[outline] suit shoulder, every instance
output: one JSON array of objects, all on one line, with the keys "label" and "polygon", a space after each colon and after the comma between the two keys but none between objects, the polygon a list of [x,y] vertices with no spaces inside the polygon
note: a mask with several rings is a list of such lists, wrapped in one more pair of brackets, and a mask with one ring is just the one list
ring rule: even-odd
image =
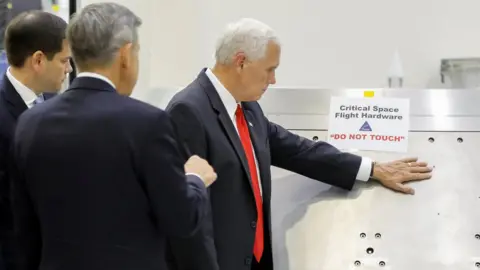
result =
[{"label": "suit shoulder", "polygon": [[[158,121],[159,118],[164,118],[168,117],[165,111],[145,102],[130,97],[107,93],[102,93],[102,95],[97,97],[89,102],[89,114],[95,114],[98,120],[132,123],[142,123],[153,121]],[[56,114],[54,112],[69,110],[65,106],[67,100],[69,100],[68,93],[64,93],[48,100],[43,103],[32,108],[26,111],[20,116],[19,121],[32,123],[33,122],[39,121],[43,118],[49,118]],[[81,117],[77,115],[76,117]]]},{"label": "suit shoulder", "polygon": [[117,98],[121,100],[127,107],[127,108],[134,109],[137,111],[147,113],[157,113],[162,111],[161,109],[153,105],[143,101],[130,97],[118,95]]},{"label": "suit shoulder", "polygon": [[123,96],[118,96],[122,103],[119,109],[123,110],[119,113],[123,116],[121,117],[130,118],[131,120],[146,121],[154,121],[163,120],[159,123],[161,123],[169,118],[168,114],[163,110],[155,106],[143,101],[134,98]]},{"label": "suit shoulder", "polygon": [[177,92],[171,99],[168,104],[167,109],[178,104],[184,105],[193,108],[199,107],[207,98],[205,93],[201,85],[197,81],[193,81],[193,82],[183,89]]}]

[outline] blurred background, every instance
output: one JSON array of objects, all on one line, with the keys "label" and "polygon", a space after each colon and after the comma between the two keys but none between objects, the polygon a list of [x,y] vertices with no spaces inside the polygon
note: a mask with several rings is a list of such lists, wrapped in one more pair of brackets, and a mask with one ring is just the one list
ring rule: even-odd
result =
[{"label": "blurred background", "polygon": [[[140,16],[144,23],[140,30],[141,58],[139,79],[133,97],[158,105],[166,98],[190,82],[204,66],[212,66],[215,41],[225,24],[241,17],[252,17],[263,21],[272,26],[279,34],[283,45],[281,65],[277,72],[277,85],[272,87],[289,88],[341,89],[348,88],[471,89],[480,87],[480,39],[477,34],[480,17],[476,13],[480,6],[480,0],[438,0],[434,1],[396,0],[368,0],[364,1],[344,0],[337,1],[317,0],[301,0],[292,2],[288,0],[241,1],[227,0],[178,0],[174,1],[158,0],[111,0],[127,6]],[[0,0],[0,29],[1,33],[0,80],[7,67],[3,49],[3,33],[5,26],[13,16],[25,10],[40,9],[57,14],[68,22],[70,14],[83,6],[104,0]],[[74,71],[70,76],[70,80],[76,76]]]}]

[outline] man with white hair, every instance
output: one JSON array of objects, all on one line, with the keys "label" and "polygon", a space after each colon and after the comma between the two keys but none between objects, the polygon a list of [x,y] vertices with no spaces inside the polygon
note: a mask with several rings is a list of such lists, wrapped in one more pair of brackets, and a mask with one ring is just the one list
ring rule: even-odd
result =
[{"label": "man with white hair", "polygon": [[38,105],[27,111],[19,118],[14,143],[14,156],[17,169],[13,184],[13,209],[15,230],[18,234],[21,270],[67,269],[72,270],[160,270],[168,268],[165,257],[166,237],[186,237],[195,232],[207,213],[208,199],[206,189],[216,178],[216,174],[206,161],[194,156],[187,160],[177,140],[173,125],[167,113],[155,107],[128,97],[136,84],[138,72],[138,29],[142,20],[126,7],[113,3],[99,3],[86,6],[72,18],[67,29],[67,38],[79,73],[65,93]]},{"label": "man with white hair", "polygon": [[376,163],[366,158],[342,152],[325,142],[314,142],[291,133],[266,118],[257,102],[270,85],[276,83],[275,72],[279,65],[281,49],[279,41],[272,29],[261,22],[251,19],[242,19],[229,25],[219,40],[216,50],[216,63],[213,69],[204,69],[192,83],[173,97],[167,109],[176,125],[180,136],[192,153],[206,158],[218,173],[218,180],[209,190],[211,207],[210,218],[194,236],[186,239],[170,239],[174,270],[230,270],[273,269],[270,220],[271,184],[270,166],[274,165],[338,187],[350,190],[356,181],[376,180],[387,187],[400,192],[413,193],[412,189],[402,184],[411,180],[421,180],[431,178],[431,168],[414,158],[386,163]]}]

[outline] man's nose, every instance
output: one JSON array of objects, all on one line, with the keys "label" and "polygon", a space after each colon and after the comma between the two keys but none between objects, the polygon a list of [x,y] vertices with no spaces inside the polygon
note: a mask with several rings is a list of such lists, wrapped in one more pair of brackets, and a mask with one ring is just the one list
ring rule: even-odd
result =
[{"label": "man's nose", "polygon": [[269,82],[269,84],[273,84],[272,85],[276,83],[276,78],[274,74],[270,79]]},{"label": "man's nose", "polygon": [[69,73],[73,71],[73,69],[70,63],[67,64],[66,73]]}]

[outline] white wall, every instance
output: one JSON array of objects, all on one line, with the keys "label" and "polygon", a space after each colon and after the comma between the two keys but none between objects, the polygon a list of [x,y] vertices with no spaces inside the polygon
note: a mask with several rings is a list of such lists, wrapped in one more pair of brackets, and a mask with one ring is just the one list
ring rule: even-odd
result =
[{"label": "white wall", "polygon": [[[192,80],[203,67],[212,63],[215,38],[227,22],[244,17],[253,17],[268,23],[277,30],[283,42],[282,62],[278,72],[278,86],[335,88],[348,87],[385,87],[387,82],[386,75],[395,48],[399,49],[405,73],[405,87],[442,87],[439,74],[441,58],[472,57],[480,56],[480,15],[480,1],[476,0],[337,0],[265,0],[261,1],[247,0],[178,0],[174,1],[158,0],[117,0],[133,9],[146,21],[141,31],[142,57],[141,76],[137,96],[147,97],[146,88],[183,86]],[[82,0],[82,4],[89,3],[96,0]]]},{"label": "white wall", "polygon": [[[152,69],[152,73],[162,69],[162,75],[151,78],[151,86],[174,85],[185,84],[195,75],[202,66],[211,63],[215,36],[226,22],[246,16],[254,17],[264,21],[276,29],[282,38],[284,45],[281,67],[278,72],[278,85],[283,86],[340,87],[381,87],[386,85],[386,74],[394,51],[397,46],[403,61],[406,87],[431,87],[440,86],[439,71],[440,58],[480,56],[480,17],[477,12],[480,8],[480,1],[476,0],[402,0],[338,0],[334,1],[320,0],[269,0],[259,1],[207,0],[201,1],[184,0],[175,2],[202,2],[202,4],[190,5],[195,8],[190,12],[185,8],[186,4],[171,6],[170,1],[157,1],[159,6],[164,6],[163,10],[168,10],[168,16],[156,16],[156,25],[168,25],[170,30],[173,22],[183,22],[182,33],[176,33],[172,30],[162,33],[157,30],[152,40],[157,52],[150,60],[164,66]],[[172,48],[172,44],[183,41],[185,36],[199,37],[196,41]],[[167,67],[180,65],[184,67],[183,74]],[[168,47],[161,47],[162,42]],[[181,53],[186,48],[186,54]]]}]

